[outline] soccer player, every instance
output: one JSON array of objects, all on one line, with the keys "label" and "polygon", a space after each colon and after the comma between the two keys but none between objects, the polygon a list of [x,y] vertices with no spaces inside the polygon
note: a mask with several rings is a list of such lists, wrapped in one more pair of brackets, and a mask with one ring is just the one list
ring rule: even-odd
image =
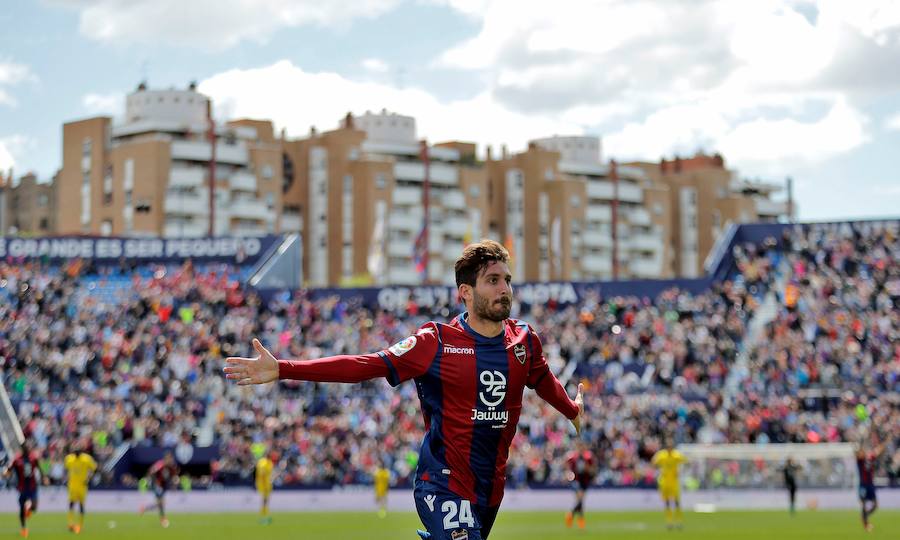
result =
[{"label": "soccer player", "polygon": [[414,378],[423,413],[427,432],[420,451],[413,494],[420,518],[428,531],[419,536],[443,540],[487,540],[503,497],[509,448],[517,426],[525,386],[531,388],[571,421],[579,434],[583,410],[581,384],[573,401],[547,365],[538,335],[528,324],[509,318],[512,301],[508,251],[496,241],[486,240],[468,245],[455,265],[456,284],[466,310],[447,324],[427,322],[417,332],[385,350],[365,355],[346,355],[304,361],[278,360],[255,338],[252,343],[259,356],[252,358],[227,357],[225,375],[240,385],[261,384],[281,379],[355,383],[383,376],[394,386]]},{"label": "soccer player", "polygon": [[583,530],[586,525],[583,506],[584,499],[586,491],[593,481],[596,474],[596,461],[593,454],[584,441],[579,441],[577,450],[570,453],[567,459],[567,464],[570,470],[570,475],[575,492],[575,507],[565,515],[566,526],[571,527],[576,516],[578,521],[578,527]]},{"label": "soccer player", "polygon": [[[665,515],[667,528],[682,527],[683,519],[680,501],[680,489],[679,466],[687,461],[684,455],[674,448],[674,439],[670,436],[665,443],[665,448],[657,452],[652,458],[651,463],[660,470],[658,478],[658,488],[665,507]],[[674,517],[672,509],[674,505]]]},{"label": "soccer player", "polygon": [[873,513],[877,510],[878,506],[874,481],[874,473],[877,459],[885,448],[882,444],[870,452],[866,452],[861,445],[857,450],[856,458],[859,476],[859,485],[858,494],[861,506],[862,525],[866,531],[872,531],[874,527],[869,519]]},{"label": "soccer player", "polygon": [[387,514],[387,499],[389,487],[390,473],[382,464],[379,464],[373,475],[374,483],[375,497],[376,503],[379,507],[378,514],[380,518],[385,518]]},{"label": "soccer player", "polygon": [[160,523],[163,528],[168,528],[169,522],[165,513],[165,494],[169,487],[177,482],[180,472],[172,451],[167,451],[163,459],[159,460],[152,465],[148,471],[148,475],[153,485],[153,489],[156,502],[151,505],[141,507],[140,514],[154,509],[158,510],[160,518]]},{"label": "soccer player", "polygon": [[256,488],[261,497],[260,524],[271,524],[272,520],[269,514],[269,500],[273,487],[272,475],[274,466],[273,460],[264,455],[256,462],[255,477]]},{"label": "soccer player", "polygon": [[[74,451],[65,457],[64,464],[68,474],[68,484],[69,506],[67,518],[69,530],[77,534],[81,532],[84,524],[85,510],[85,502],[90,478],[97,468],[97,462],[83,449],[83,443],[77,443]],[[80,511],[78,524],[74,519],[74,509],[77,502]]]},{"label": "soccer player", "polygon": [[795,514],[795,505],[797,485],[796,480],[796,474],[800,467],[796,463],[790,456],[786,461],[783,470],[785,486],[788,491],[789,497],[790,511],[791,515]]},{"label": "soccer player", "polygon": [[37,512],[38,498],[38,488],[41,478],[37,454],[31,450],[29,441],[25,439],[21,444],[20,452],[4,473],[5,477],[15,472],[17,481],[17,489],[19,493],[19,518],[21,527],[20,532],[21,537],[27,538],[29,534],[27,526],[27,521],[33,513]]}]

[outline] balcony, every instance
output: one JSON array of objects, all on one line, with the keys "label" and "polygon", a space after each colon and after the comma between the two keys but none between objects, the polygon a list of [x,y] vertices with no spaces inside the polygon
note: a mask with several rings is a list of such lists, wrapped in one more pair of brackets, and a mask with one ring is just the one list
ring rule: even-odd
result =
[{"label": "balcony", "polygon": [[611,257],[605,257],[597,255],[586,255],[581,258],[581,263],[582,271],[586,273],[608,275],[612,273],[612,262]]},{"label": "balcony", "polygon": [[609,233],[601,231],[584,231],[581,236],[583,245],[589,248],[612,248],[612,240]]},{"label": "balcony", "polygon": [[472,228],[468,219],[460,216],[453,216],[445,219],[444,222],[444,229],[448,235],[456,237],[461,237]]},{"label": "balcony", "polygon": [[[424,181],[424,164],[420,162],[396,162],[394,168],[395,179],[400,180],[422,182]],[[455,167],[440,163],[432,162],[429,167],[430,181],[437,184],[452,185],[457,185],[457,172]]]},{"label": "balcony", "polygon": [[466,208],[466,203],[464,194],[457,190],[451,190],[443,195],[441,202],[445,208],[452,209],[461,210]]},{"label": "balcony", "polygon": [[408,259],[412,257],[413,249],[412,240],[390,240],[387,245],[387,256],[393,258],[404,258]]},{"label": "balcony", "polygon": [[238,172],[229,177],[229,185],[233,191],[237,191],[256,192],[257,186],[256,177],[250,173],[244,172]]},{"label": "balcony", "polygon": [[[612,182],[607,180],[590,180],[587,184],[587,195],[589,199],[613,200],[614,191]],[[642,203],[643,198],[642,191],[640,187],[634,184],[625,182],[619,182],[618,191],[618,200],[624,202]]]},{"label": "balcony", "polygon": [[630,249],[638,251],[661,252],[663,248],[663,242],[661,237],[647,234],[641,234],[639,235],[634,235],[623,244],[627,245]]},{"label": "balcony", "polygon": [[[173,141],[171,144],[171,159],[176,160],[201,161],[208,162],[211,158],[211,148],[209,143],[204,141]],[[247,164],[248,156],[246,146],[242,144],[233,145],[217,144],[216,149],[216,161],[221,163],[242,164]]]},{"label": "balcony", "polygon": [[661,266],[658,260],[662,257],[658,258],[633,258],[629,260],[628,265],[629,270],[632,276],[638,278],[658,278],[661,274]]},{"label": "balcony", "polygon": [[228,208],[230,216],[234,218],[261,220],[266,220],[273,214],[274,210],[270,210],[263,201],[251,199],[236,199],[231,202]]},{"label": "balcony", "polygon": [[208,235],[208,224],[204,221],[182,222],[170,222],[165,223],[163,235],[170,238],[192,237],[201,237]]},{"label": "balcony", "polygon": [[209,214],[209,209],[208,196],[196,194],[170,194],[166,195],[164,203],[164,210],[166,214],[200,216],[205,216]]},{"label": "balcony", "polygon": [[194,188],[203,186],[206,182],[208,172],[205,168],[195,167],[173,167],[170,172],[169,187],[180,188]]},{"label": "balcony", "polygon": [[421,215],[417,215],[416,213],[394,213],[389,216],[388,221],[388,229],[409,231],[413,234],[417,234],[422,227],[423,221]]},{"label": "balcony", "polygon": [[628,218],[629,222],[634,225],[645,226],[651,225],[651,218],[648,211],[644,207],[639,207],[632,210]]},{"label": "balcony", "polygon": [[612,219],[612,211],[609,205],[590,204],[586,209],[585,216],[586,221],[591,222],[598,222],[611,223]]},{"label": "balcony", "polygon": [[396,187],[392,194],[392,201],[394,205],[422,205],[422,190],[414,187]]}]

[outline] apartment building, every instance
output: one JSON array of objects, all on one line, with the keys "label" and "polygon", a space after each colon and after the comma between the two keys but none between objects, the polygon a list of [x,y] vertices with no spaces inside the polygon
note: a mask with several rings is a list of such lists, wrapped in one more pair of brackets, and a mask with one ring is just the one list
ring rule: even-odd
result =
[{"label": "apartment building", "polygon": [[271,122],[243,120],[215,125],[210,119],[210,99],[196,91],[193,84],[185,90],[149,90],[142,84],[127,97],[125,114],[121,123],[114,124],[110,117],[97,117],[63,124],[63,165],[57,178],[59,201],[57,233],[144,236],[206,236],[212,230],[213,235],[259,235],[291,229],[279,222],[283,181],[281,140],[274,137]]},{"label": "apartment building", "polygon": [[25,174],[19,178],[17,182],[13,182],[13,177],[11,173],[5,178],[0,173],[0,234],[21,235],[48,235],[56,231],[57,201],[54,182],[38,182],[37,177],[32,173]]},{"label": "apartment building", "polygon": [[[667,277],[672,273],[667,264],[669,256],[663,233],[667,216],[665,212],[652,214],[647,206],[667,201],[663,190],[653,188],[642,169],[617,165],[614,172],[610,164],[602,163],[599,138],[587,136],[569,137],[555,136],[532,141],[526,151],[511,156],[504,150],[496,161],[489,152],[487,167],[493,195],[490,226],[494,234],[505,241],[513,253],[514,274],[526,280],[592,280]],[[614,251],[619,265],[613,265]],[[614,220],[617,234],[613,235]]]},{"label": "apartment building", "polygon": [[[771,199],[781,188],[776,184],[738,179],[719,156],[617,164],[603,158],[598,136],[556,136],[532,140],[525,150],[512,154],[504,147],[496,155],[487,147],[485,161],[479,161],[473,142],[423,143],[414,118],[385,110],[344,117],[335,129],[293,138],[275,134],[272,121],[245,119],[216,123],[210,119],[210,100],[191,85],[187,89],[149,90],[143,84],[128,96],[121,121],[99,116],[63,125],[63,164],[51,188],[24,178],[16,207],[4,213],[7,225],[37,233],[204,237],[211,229],[214,235],[255,235],[298,231],[302,234],[304,282],[311,286],[454,283],[453,264],[466,243],[486,236],[501,240],[511,251],[513,276],[523,281],[633,279],[701,276],[705,257],[729,223],[786,219],[792,205]],[[2,191],[8,204],[14,194],[9,186]]]},{"label": "apartment building", "polygon": [[[355,116],[348,114],[337,129],[321,133],[312,129],[308,137],[285,142],[285,154],[297,179],[284,194],[284,209],[304,223],[304,268],[309,285],[454,283],[453,264],[470,238],[480,238],[485,231],[488,213],[485,170],[475,165],[475,144],[450,142],[424,146],[417,136],[415,118],[383,111]],[[427,264],[422,272],[416,269],[415,241],[424,228],[426,177],[428,194]]]},{"label": "apartment building", "polygon": [[660,200],[652,204],[651,214],[662,208],[668,207],[668,225],[662,229],[672,250],[674,274],[681,277],[698,277],[704,274],[703,264],[714,244],[730,223],[792,220],[792,205],[786,201],[773,200],[771,196],[782,191],[782,187],[773,183],[740,179],[736,172],[726,168],[724,158],[720,155],[698,154],[689,158],[662,159],[659,163],[637,162],[628,165],[643,171],[655,190],[668,194],[668,201]]}]

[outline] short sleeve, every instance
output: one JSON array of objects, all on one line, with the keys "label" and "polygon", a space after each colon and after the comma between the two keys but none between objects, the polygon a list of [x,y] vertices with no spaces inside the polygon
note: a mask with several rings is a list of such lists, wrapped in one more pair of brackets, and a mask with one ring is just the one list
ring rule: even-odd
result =
[{"label": "short sleeve", "polygon": [[405,381],[422,375],[427,371],[436,357],[440,340],[438,327],[433,323],[427,323],[418,330],[415,334],[400,341],[388,348],[378,353],[386,363],[389,369],[387,380],[392,386],[396,386]]}]

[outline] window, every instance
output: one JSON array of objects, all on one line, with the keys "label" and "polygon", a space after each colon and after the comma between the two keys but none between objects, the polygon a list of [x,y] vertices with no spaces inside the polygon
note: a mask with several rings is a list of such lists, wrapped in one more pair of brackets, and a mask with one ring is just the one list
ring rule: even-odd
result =
[{"label": "window", "polygon": [[38,195],[37,200],[37,206],[41,208],[47,207],[49,202],[49,196],[43,193]]},{"label": "window", "polygon": [[49,228],[48,225],[48,219],[45,217],[40,219],[40,226],[39,224],[40,229],[45,231]]},{"label": "window", "polygon": [[274,193],[269,192],[267,193],[266,194],[266,201],[268,209],[273,209],[275,205]]},{"label": "window", "polygon": [[345,175],[343,179],[343,189],[344,193],[352,193],[353,181],[353,177],[350,175]]},{"label": "window", "polygon": [[376,189],[384,189],[386,186],[386,178],[384,174],[382,173],[377,173],[375,179],[375,185]]},{"label": "window", "polygon": [[112,220],[105,220],[101,223],[100,232],[102,236],[110,236],[112,232]]},{"label": "window", "polygon": [[478,198],[480,194],[480,189],[478,185],[474,185],[470,186],[469,191],[470,197],[474,198]]},{"label": "window", "polygon": [[572,208],[578,208],[580,205],[580,198],[576,195],[572,195],[570,201]]},{"label": "window", "polygon": [[272,167],[268,164],[264,164],[261,169],[261,174],[263,179],[270,180],[273,176],[273,171]]},{"label": "window", "polygon": [[544,176],[546,181],[552,181],[554,178],[554,173],[553,169],[548,167],[545,171]]}]

